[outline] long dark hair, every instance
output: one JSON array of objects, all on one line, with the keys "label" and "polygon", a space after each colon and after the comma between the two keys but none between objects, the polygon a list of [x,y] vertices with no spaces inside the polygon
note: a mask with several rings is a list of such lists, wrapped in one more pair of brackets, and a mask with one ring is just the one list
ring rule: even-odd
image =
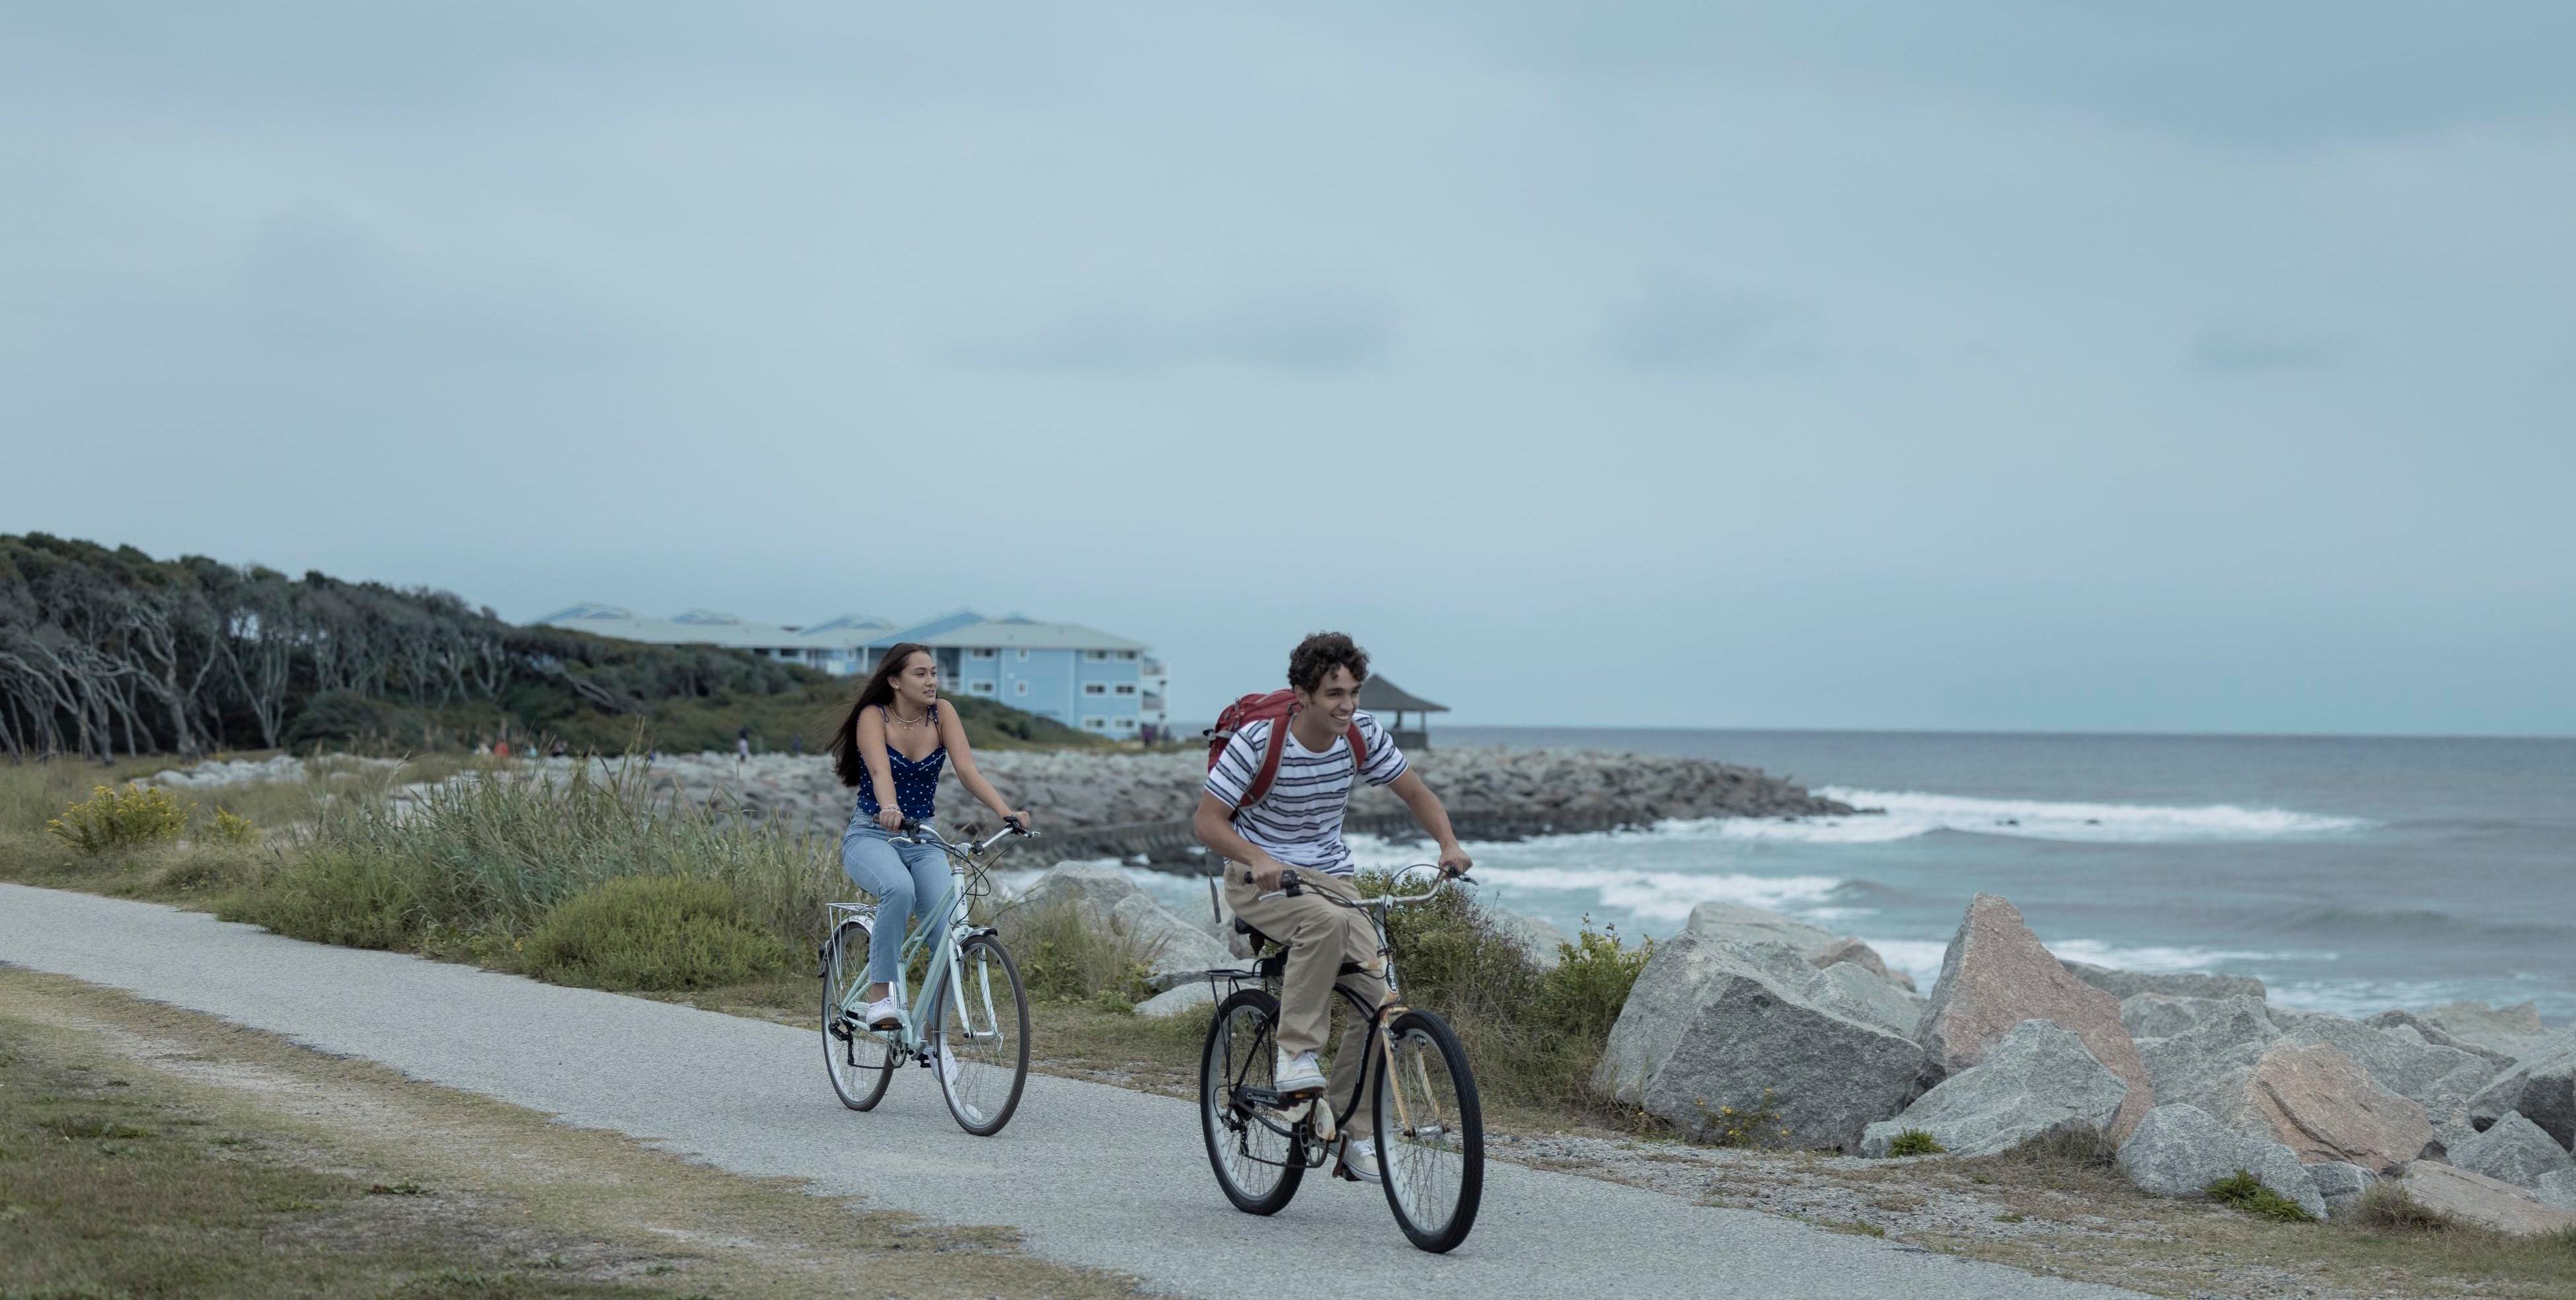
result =
[{"label": "long dark hair", "polygon": [[903,669],[912,653],[933,653],[925,644],[907,642],[897,644],[887,650],[861,687],[828,745],[837,774],[845,786],[857,788],[870,778],[857,741],[858,721],[867,708],[891,705],[895,693],[891,679]]}]

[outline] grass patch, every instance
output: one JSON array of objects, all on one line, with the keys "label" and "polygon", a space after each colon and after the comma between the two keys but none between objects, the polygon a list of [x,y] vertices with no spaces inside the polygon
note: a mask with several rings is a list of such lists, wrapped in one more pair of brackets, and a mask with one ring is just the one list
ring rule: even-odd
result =
[{"label": "grass patch", "polygon": [[602,881],[550,911],[524,941],[524,972],[541,979],[586,987],[649,990],[683,990],[741,983],[784,971],[793,959],[787,944],[752,925],[737,894],[717,880],[688,876],[640,876]]},{"label": "grass patch", "polygon": [[1892,1140],[1886,1153],[1890,1157],[1908,1157],[1943,1154],[1947,1151],[1926,1130],[1908,1129],[1901,1132]]},{"label": "grass patch", "polygon": [[2226,1177],[2212,1182],[2204,1190],[2213,1200],[2259,1218],[2280,1222],[2301,1223],[2314,1222],[2316,1218],[2302,1207],[2263,1184],[2249,1172],[2241,1169]]},{"label": "grass patch", "polygon": [[1144,941],[1111,922],[1097,925],[1072,899],[1059,899],[1041,905],[1005,908],[995,922],[1019,964],[1033,1002],[1090,1002],[1106,1010],[1129,1010],[1155,993],[1148,979],[1152,963],[1160,954],[1161,944]]}]

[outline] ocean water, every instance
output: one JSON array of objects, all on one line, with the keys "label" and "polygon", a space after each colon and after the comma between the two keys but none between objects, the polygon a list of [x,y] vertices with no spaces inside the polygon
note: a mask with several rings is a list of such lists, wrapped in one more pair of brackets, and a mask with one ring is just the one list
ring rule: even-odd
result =
[{"label": "ocean water", "polygon": [[[1673,753],[1750,764],[1881,815],[1672,823],[1653,829],[1472,846],[1485,898],[1572,930],[1587,921],[1631,938],[1672,934],[1697,902],[1715,899],[1777,909],[1865,939],[1928,988],[1971,893],[2007,896],[2058,955],[2139,970],[2215,970],[2259,976],[2281,1003],[2353,1014],[2450,1000],[2533,1001],[2553,1024],[2576,1018],[2576,740],[1444,728],[1435,742]],[[1177,906],[1207,907],[1203,888],[1184,878],[1138,876]],[[1354,838],[1362,860],[1386,865],[1418,860],[1419,849]]]}]

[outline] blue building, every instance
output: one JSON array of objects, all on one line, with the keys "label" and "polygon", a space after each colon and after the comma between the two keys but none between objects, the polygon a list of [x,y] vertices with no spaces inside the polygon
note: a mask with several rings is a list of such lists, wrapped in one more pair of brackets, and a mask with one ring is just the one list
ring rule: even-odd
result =
[{"label": "blue building", "polygon": [[930,646],[937,660],[946,693],[992,699],[1080,729],[1119,738],[1135,738],[1148,726],[1159,732],[1165,721],[1163,666],[1148,657],[1146,644],[1076,624],[1040,621],[1016,615],[991,620],[971,611],[961,611],[909,628],[882,634],[868,645],[871,658],[894,644],[910,641]]},{"label": "blue building", "polygon": [[574,628],[609,637],[655,644],[723,646],[848,677],[868,671],[887,648],[906,641],[929,645],[938,661],[945,693],[995,700],[1088,731],[1120,739],[1164,731],[1168,672],[1143,643],[1075,624],[1040,621],[1017,615],[992,620],[972,610],[960,610],[909,626],[855,613],[805,626],[749,622],[718,611],[692,610],[668,619],[642,619],[626,608],[583,602],[532,621],[537,624]]}]

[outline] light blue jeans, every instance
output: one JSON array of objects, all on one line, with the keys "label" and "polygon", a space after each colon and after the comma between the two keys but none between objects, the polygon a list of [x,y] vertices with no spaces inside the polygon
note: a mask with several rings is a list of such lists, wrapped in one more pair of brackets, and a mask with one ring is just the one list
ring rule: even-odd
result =
[{"label": "light blue jeans", "polygon": [[952,875],[946,854],[934,844],[893,844],[891,835],[868,817],[855,815],[842,844],[842,864],[851,882],[877,899],[878,909],[870,943],[867,979],[871,984],[892,983],[899,969],[902,940],[914,927],[931,922],[931,912],[951,888]]}]

